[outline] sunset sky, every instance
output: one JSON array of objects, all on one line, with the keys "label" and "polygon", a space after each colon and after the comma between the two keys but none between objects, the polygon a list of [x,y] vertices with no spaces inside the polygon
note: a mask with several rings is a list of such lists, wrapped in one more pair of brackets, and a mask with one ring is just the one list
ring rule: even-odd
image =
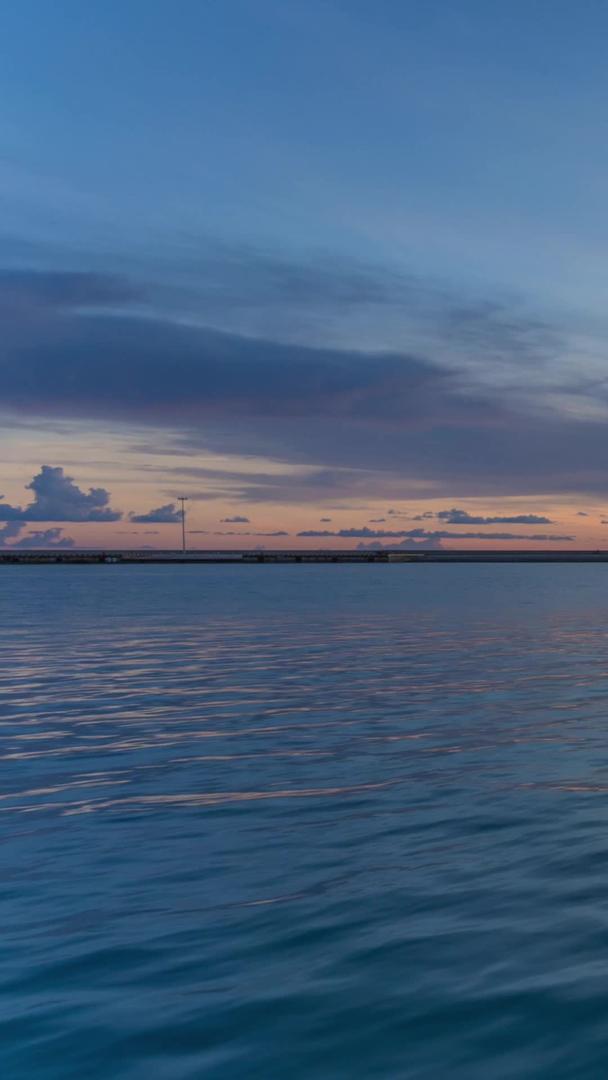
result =
[{"label": "sunset sky", "polygon": [[608,547],[608,65],[608,4],[557,0],[179,0],[107,0],[102,4],[22,0],[2,10],[0,224],[0,546],[176,547],[182,542],[176,496],[187,495],[190,547],[355,547],[362,544],[485,547]]}]

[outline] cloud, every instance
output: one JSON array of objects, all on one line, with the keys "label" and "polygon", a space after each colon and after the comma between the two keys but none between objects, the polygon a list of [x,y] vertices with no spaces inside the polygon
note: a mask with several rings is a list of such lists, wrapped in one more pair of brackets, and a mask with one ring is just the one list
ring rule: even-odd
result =
[{"label": "cloud", "polygon": [[[29,328],[20,328],[20,349],[6,358],[2,378],[4,406],[22,414],[160,423],[186,428],[204,423],[218,440],[220,425],[227,445],[245,445],[241,430],[244,421],[271,421],[271,442],[295,420],[334,422],[339,416],[357,423],[371,421],[399,425],[405,420],[419,427],[423,415],[440,417],[457,382],[453,374],[426,360],[410,355],[348,351],[332,348],[315,348],[241,336],[147,317],[93,314],[66,316],[67,325],[52,326],[40,340],[31,341]],[[452,420],[466,425],[479,415],[480,404],[471,397],[454,396],[449,405]],[[229,417],[241,421],[226,432],[225,422]],[[259,430],[256,437],[261,441],[265,432]]]},{"label": "cloud", "polygon": [[290,534],[286,531],[280,530],[266,532],[262,531],[251,532],[247,531],[215,531],[213,535],[220,536],[236,536],[247,537],[251,536],[258,537],[271,537],[286,536]]},{"label": "cloud", "polygon": [[[395,545],[385,545],[392,550],[441,550],[443,546],[440,539],[435,537],[427,537],[429,538],[419,540],[411,539],[406,539]],[[382,550],[385,546],[378,540],[367,543],[362,542],[357,545],[357,550]]]},{"label": "cloud", "polygon": [[49,548],[54,547],[65,548],[74,546],[74,540],[69,537],[64,537],[62,528],[53,528],[46,530],[34,531],[23,536],[13,544],[7,544],[7,540],[12,540],[21,534],[26,526],[24,522],[16,521],[10,521],[0,529],[0,548]]},{"label": "cloud", "polygon": [[365,526],[361,527],[344,528],[336,531],[324,530],[304,530],[297,533],[297,537],[342,537],[346,538],[367,537],[401,537],[407,534],[402,530],[395,531],[383,530],[375,530]]},{"label": "cloud", "polygon": [[130,282],[118,275],[103,273],[5,269],[0,271],[0,305],[12,308],[15,314],[35,308],[62,310],[108,307],[141,299],[141,291]]},{"label": "cloud", "polygon": [[[549,518],[533,514],[528,514],[504,516],[475,516],[462,509],[456,508],[437,512],[436,517],[450,524],[553,524]],[[432,514],[420,515],[419,520]]]},{"label": "cloud", "polygon": [[32,532],[24,536],[20,539],[12,546],[16,548],[70,548],[74,546],[75,541],[69,537],[63,536],[63,531],[59,526],[45,530],[40,530]]},{"label": "cloud", "polygon": [[14,507],[0,501],[0,520],[13,521],[105,522],[119,520],[123,513],[110,509],[109,504],[109,494],[104,488],[92,488],[86,493],[76,486],[72,477],[65,475],[62,467],[42,465],[40,471],[26,487],[34,492],[34,500],[24,508]]},{"label": "cloud", "polygon": [[331,523],[332,519],[327,517],[324,517],[319,520],[323,523]]},{"label": "cloud", "polygon": [[[0,397],[7,420],[49,420],[148,425],[175,440],[175,452],[263,455],[287,466],[311,466],[317,476],[294,485],[289,476],[228,479],[223,497],[281,502],[316,501],[324,490],[341,498],[379,496],[386,499],[510,494],[608,492],[608,447],[605,440],[608,382],[588,379],[583,370],[564,376],[561,361],[571,356],[553,327],[502,302],[457,302],[404,277],[328,261],[327,267],[300,265],[258,253],[218,251],[201,266],[194,254],[189,274],[207,276],[190,307],[190,319],[178,317],[177,286],[158,283],[147,292],[126,279],[100,274],[5,272],[0,275],[3,338],[0,348]],[[407,332],[402,321],[398,333],[383,336],[381,319],[372,335],[323,333],[314,321],[322,309],[332,318],[341,312],[345,329],[361,303],[397,313],[400,305],[429,330],[426,337]],[[212,322],[219,309],[212,306],[214,261],[226,277],[217,292],[232,324],[222,331],[199,325],[201,309]],[[309,343],[295,341],[293,311],[305,312],[312,304],[316,315],[304,321],[301,337]],[[256,320],[257,300],[271,297],[272,318]],[[253,323],[238,323],[246,296]],[[280,311],[288,293],[288,318],[281,322]]]},{"label": "cloud", "polygon": [[14,538],[19,535],[25,526],[24,523],[16,521],[9,521],[7,524],[0,528],[0,547],[4,547],[7,546],[6,541]]},{"label": "cloud", "polygon": [[129,515],[130,520],[136,523],[181,523],[182,519],[181,511],[174,502],[159,507],[152,509],[146,513],[138,514],[131,512]]},{"label": "cloud", "polygon": [[403,538],[440,540],[445,539],[478,539],[492,541],[526,540],[536,542],[561,542],[572,541],[576,538],[571,536],[542,534],[520,534],[505,532],[497,532],[487,533],[479,531],[457,532],[446,530],[435,530],[431,531],[420,528],[416,528],[408,530],[372,530],[367,527],[343,528],[337,531],[319,530],[307,530],[296,533],[298,537],[312,537],[325,538],[329,537],[348,538]]},{"label": "cloud", "polygon": [[587,512],[579,511],[576,516],[588,517],[589,515]]},{"label": "cloud", "polygon": [[327,530],[316,530],[305,530],[301,531],[296,534],[297,537],[307,537],[319,538],[340,536],[339,532]]},{"label": "cloud", "polygon": [[313,309],[315,313],[358,310],[364,305],[372,304],[384,306],[404,301],[404,295],[414,282],[406,275],[388,271],[384,268],[326,254],[321,261],[310,258],[294,259],[284,255],[258,250],[250,246],[220,243],[214,240],[194,255],[198,284],[210,302],[237,310],[244,306],[280,310],[287,307],[293,320],[295,308],[306,313]]},{"label": "cloud", "polygon": [[249,518],[245,516],[236,515],[234,516],[221,519],[221,523],[231,524],[240,523],[244,523],[249,524],[250,522]]},{"label": "cloud", "polygon": [[[141,470],[157,477],[166,478],[173,486],[178,478],[181,483],[191,482],[195,478],[207,483],[207,487],[199,490],[189,488],[190,501],[211,501],[221,499],[237,499],[247,503],[289,503],[325,501],[330,494],[341,493],[346,489],[355,492],[374,481],[373,474],[343,469],[322,469],[306,467],[299,473],[288,469],[283,473],[274,471],[270,473],[261,472],[257,473],[197,466],[143,466]],[[355,511],[369,509],[366,507],[336,506],[331,509]]]},{"label": "cloud", "polygon": [[370,523],[374,524],[381,523],[385,522],[387,520],[383,517],[379,518],[373,519],[370,519]]}]

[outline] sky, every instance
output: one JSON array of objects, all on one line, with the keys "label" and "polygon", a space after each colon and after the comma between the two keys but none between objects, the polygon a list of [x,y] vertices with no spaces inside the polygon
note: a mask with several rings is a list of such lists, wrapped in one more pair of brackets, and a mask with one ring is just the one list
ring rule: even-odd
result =
[{"label": "sky", "polygon": [[423,0],[107,0],[101,4],[23,0],[0,11],[4,53],[0,81],[0,546],[175,547],[182,543],[178,496],[187,496],[188,545],[201,548],[288,547],[608,548],[608,217],[605,212],[608,183],[608,8],[602,0]]}]

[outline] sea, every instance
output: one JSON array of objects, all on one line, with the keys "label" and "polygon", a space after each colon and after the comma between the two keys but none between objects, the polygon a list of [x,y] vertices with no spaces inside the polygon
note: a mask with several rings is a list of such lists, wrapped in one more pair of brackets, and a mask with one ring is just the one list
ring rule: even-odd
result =
[{"label": "sea", "polygon": [[0,1071],[5,1080],[572,1080],[608,1075],[608,564],[0,566]]}]

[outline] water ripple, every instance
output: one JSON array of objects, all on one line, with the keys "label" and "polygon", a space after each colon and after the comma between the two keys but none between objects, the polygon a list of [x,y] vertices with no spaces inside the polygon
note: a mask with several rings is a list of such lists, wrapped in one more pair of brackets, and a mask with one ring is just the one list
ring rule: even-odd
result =
[{"label": "water ripple", "polygon": [[236,1078],[341,1080],[355,1076],[465,1080],[596,1078],[605,1073],[606,842],[604,825],[608,803],[608,622],[602,566],[454,566],[447,567],[188,567],[5,567],[1,573],[0,672],[0,836],[3,858],[0,898],[3,934],[0,1028],[6,1074],[11,1080]]}]

